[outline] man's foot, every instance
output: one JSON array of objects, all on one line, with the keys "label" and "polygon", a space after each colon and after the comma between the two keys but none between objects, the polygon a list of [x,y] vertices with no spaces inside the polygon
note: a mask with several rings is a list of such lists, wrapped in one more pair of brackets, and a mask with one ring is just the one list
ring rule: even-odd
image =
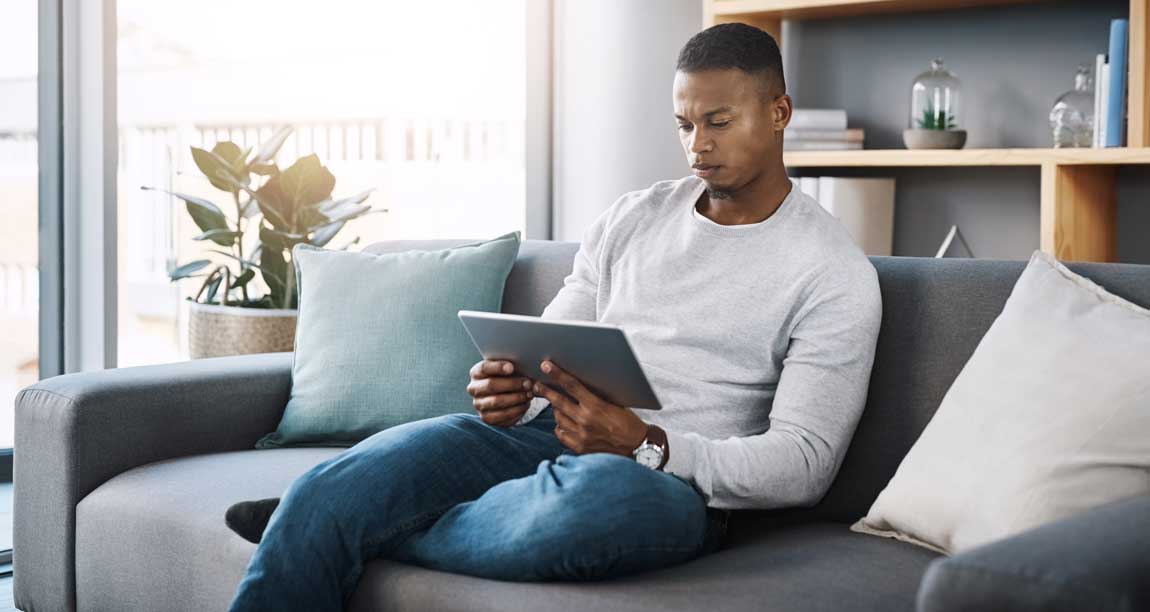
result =
[{"label": "man's foot", "polygon": [[258,544],[274,511],[279,506],[280,498],[268,498],[259,500],[240,502],[233,505],[226,511],[225,520],[228,527],[247,541]]}]

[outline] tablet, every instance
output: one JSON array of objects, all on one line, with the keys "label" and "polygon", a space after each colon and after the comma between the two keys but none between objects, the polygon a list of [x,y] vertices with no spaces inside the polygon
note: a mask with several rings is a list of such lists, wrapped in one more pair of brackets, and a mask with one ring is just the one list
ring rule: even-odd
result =
[{"label": "tablet", "polygon": [[542,372],[539,367],[543,360],[551,360],[580,380],[597,395],[619,406],[656,410],[661,409],[661,405],[646,377],[622,328],[614,325],[584,321],[545,319],[540,317],[462,310],[457,315],[483,358],[489,360],[509,360],[515,364],[517,374],[545,383],[555,381],[552,377]]}]

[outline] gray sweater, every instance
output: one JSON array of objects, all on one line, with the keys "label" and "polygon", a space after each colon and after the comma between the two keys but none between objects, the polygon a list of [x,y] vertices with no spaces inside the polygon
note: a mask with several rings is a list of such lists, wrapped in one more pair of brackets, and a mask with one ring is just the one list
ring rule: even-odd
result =
[{"label": "gray sweater", "polygon": [[[700,179],[692,176],[623,195],[585,231],[570,276],[542,314],[543,318],[591,320],[623,327],[664,409],[657,411],[634,408],[638,416],[667,430],[670,458],[664,470],[691,482],[714,508],[770,508],[814,504],[824,495],[837,472],[864,406],[881,316],[881,301],[876,271],[842,225],[813,199],[794,188],[773,215],[761,223],[728,226],[714,223],[693,207],[706,187]],[[538,397],[518,423],[526,423],[548,404]]]}]

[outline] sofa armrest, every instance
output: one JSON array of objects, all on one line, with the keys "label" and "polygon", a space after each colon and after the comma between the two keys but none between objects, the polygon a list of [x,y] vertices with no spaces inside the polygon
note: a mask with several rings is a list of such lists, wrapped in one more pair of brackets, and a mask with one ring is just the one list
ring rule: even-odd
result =
[{"label": "sofa armrest", "polygon": [[278,353],[212,359],[66,375],[47,379],[19,392],[15,408],[14,483],[14,591],[17,606],[24,610],[75,610],[74,535],[76,506],[87,494],[117,474],[144,464],[182,456],[253,448],[257,439],[276,428],[291,391],[291,353]]},{"label": "sofa armrest", "polygon": [[1144,495],[1099,507],[1041,527],[946,558],[937,559],[930,564],[918,590],[917,604],[919,612],[947,612],[993,610],[1004,612],[1025,611],[1123,611],[1150,610],[1150,516],[1150,496]]}]

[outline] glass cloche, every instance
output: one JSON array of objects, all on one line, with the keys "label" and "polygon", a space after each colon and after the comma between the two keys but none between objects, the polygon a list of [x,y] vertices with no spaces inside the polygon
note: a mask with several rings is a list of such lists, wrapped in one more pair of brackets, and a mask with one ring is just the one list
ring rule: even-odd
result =
[{"label": "glass cloche", "polygon": [[961,116],[960,97],[961,83],[955,75],[944,67],[943,58],[937,58],[932,61],[930,70],[919,74],[912,83],[909,128],[920,130],[936,130],[940,131],[961,129],[963,125]]},{"label": "glass cloche", "polygon": [[1076,72],[1073,89],[1064,93],[1057,98],[1049,116],[1050,125],[1052,130],[1053,146],[1057,148],[1068,147],[1091,147],[1093,143],[1093,135],[1095,114],[1091,72],[1087,66],[1079,65]]}]

